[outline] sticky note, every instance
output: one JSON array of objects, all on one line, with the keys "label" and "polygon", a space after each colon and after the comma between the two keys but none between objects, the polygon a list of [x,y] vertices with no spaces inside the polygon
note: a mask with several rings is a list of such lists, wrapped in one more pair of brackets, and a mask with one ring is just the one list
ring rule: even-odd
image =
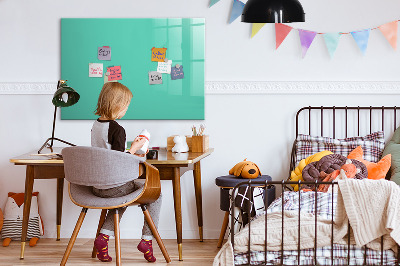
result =
[{"label": "sticky note", "polygon": [[156,84],[160,84],[164,83],[162,81],[162,74],[156,71],[149,71],[149,84],[151,85]]},{"label": "sticky note", "polygon": [[183,79],[184,77],[183,66],[181,65],[177,65],[171,68],[171,80]]},{"label": "sticky note", "polygon": [[107,72],[111,73],[108,76],[108,81],[111,81],[122,80],[122,77],[121,66],[114,66],[110,67],[107,67]]},{"label": "sticky note", "polygon": [[111,60],[111,47],[107,46],[101,46],[103,47],[98,47],[98,59],[101,60],[109,60],[107,61]]},{"label": "sticky note", "polygon": [[171,72],[171,70],[172,60],[167,60],[167,62],[158,62],[157,72],[161,73],[170,74]]},{"label": "sticky note", "polygon": [[153,47],[151,50],[151,61],[160,62],[164,62],[166,57],[166,52],[167,48],[157,48]]},{"label": "sticky note", "polygon": [[103,64],[101,63],[89,63],[89,77],[102,77],[103,75]]}]

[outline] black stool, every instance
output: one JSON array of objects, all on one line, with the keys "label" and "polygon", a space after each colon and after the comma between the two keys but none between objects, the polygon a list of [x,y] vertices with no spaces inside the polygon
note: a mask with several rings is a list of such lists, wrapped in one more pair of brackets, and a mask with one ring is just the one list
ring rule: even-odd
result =
[{"label": "black stool", "polygon": [[[225,216],[223,221],[220,235],[217,247],[220,248],[224,239],[229,220],[230,210],[230,201],[229,197],[230,189],[233,189],[237,184],[251,180],[252,181],[261,181],[265,182],[266,180],[273,181],[271,177],[267,175],[263,175],[258,177],[254,179],[247,179],[230,175],[226,176],[221,176],[216,178],[215,181],[216,185],[220,187],[220,209],[225,212]],[[268,193],[267,206],[275,200],[275,187],[271,185],[268,189]]]}]

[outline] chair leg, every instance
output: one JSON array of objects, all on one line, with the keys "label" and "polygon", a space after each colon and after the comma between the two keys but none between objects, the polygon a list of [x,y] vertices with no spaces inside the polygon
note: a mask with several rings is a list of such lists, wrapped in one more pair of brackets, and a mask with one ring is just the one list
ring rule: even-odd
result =
[{"label": "chair leg", "polygon": [[151,230],[153,235],[155,238],[164,257],[167,263],[170,263],[171,261],[171,260],[167,251],[164,245],[156,227],[152,219],[150,214],[145,205],[140,205],[144,214],[145,219],[149,226]]},{"label": "chair leg", "polygon": [[224,240],[224,238],[228,224],[229,220],[229,211],[226,211],[225,214],[221,229],[219,240],[217,246],[217,248],[221,248],[223,240]]},{"label": "chair leg", "polygon": [[[97,238],[103,225],[105,221],[105,218],[107,213],[107,209],[102,209],[102,211],[100,217],[97,231],[96,236],[95,240]],[[97,251],[94,245],[93,244],[92,257],[92,258],[96,258],[97,252]]]},{"label": "chair leg", "polygon": [[121,265],[121,254],[120,239],[120,235],[119,218],[119,214],[118,209],[115,209],[114,220],[114,225],[115,243],[116,261],[116,265],[119,266]]},{"label": "chair leg", "polygon": [[71,252],[73,246],[78,234],[84,219],[87,212],[87,208],[82,208],[82,210],[75,227],[69,242],[63,257],[61,262],[60,265],[63,266],[65,265]]}]

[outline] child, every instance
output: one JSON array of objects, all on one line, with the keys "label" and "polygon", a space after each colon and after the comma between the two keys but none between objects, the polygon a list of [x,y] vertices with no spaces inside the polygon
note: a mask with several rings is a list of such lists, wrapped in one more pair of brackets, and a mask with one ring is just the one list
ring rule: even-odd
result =
[{"label": "child", "polygon": [[[120,83],[114,82],[109,82],[104,84],[99,96],[95,114],[101,116],[93,124],[91,132],[91,142],[92,146],[125,152],[125,146],[126,136],[124,128],[114,120],[122,118],[125,114],[131,101],[132,95],[131,91],[125,86]],[[113,216],[116,210],[109,210],[99,235],[94,242],[95,247],[97,250],[97,256],[99,260],[108,262],[113,260],[108,254],[108,243],[109,237],[114,235],[114,225]],[[132,176],[132,181],[118,186],[102,187],[93,187],[92,192],[97,196],[105,198],[120,197],[131,193],[139,189],[145,185],[134,180],[138,177]],[[150,262],[155,262],[156,258],[153,255],[152,242],[152,233],[146,221],[145,220],[142,232],[142,239],[137,247],[139,251],[144,252],[144,258]],[[147,205],[149,211],[156,226],[158,226],[159,216],[162,198],[161,195],[156,201]],[[129,153],[136,156],[143,157],[146,155],[139,155],[135,154],[145,143],[147,139],[141,138],[136,138],[129,149]],[[127,207],[117,209],[121,218]]]}]

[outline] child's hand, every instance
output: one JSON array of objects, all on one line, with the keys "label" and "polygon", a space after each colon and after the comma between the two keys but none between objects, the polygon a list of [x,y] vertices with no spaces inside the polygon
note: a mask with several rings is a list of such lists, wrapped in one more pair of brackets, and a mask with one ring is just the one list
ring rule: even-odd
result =
[{"label": "child's hand", "polygon": [[137,153],[133,154],[139,157],[145,157],[149,151],[149,150],[148,148],[145,154],[135,154]]},{"label": "child's hand", "polygon": [[144,145],[147,140],[144,138],[142,138],[136,137],[134,141],[133,141],[129,150],[129,151],[131,154],[135,154],[136,152],[137,151]]}]

